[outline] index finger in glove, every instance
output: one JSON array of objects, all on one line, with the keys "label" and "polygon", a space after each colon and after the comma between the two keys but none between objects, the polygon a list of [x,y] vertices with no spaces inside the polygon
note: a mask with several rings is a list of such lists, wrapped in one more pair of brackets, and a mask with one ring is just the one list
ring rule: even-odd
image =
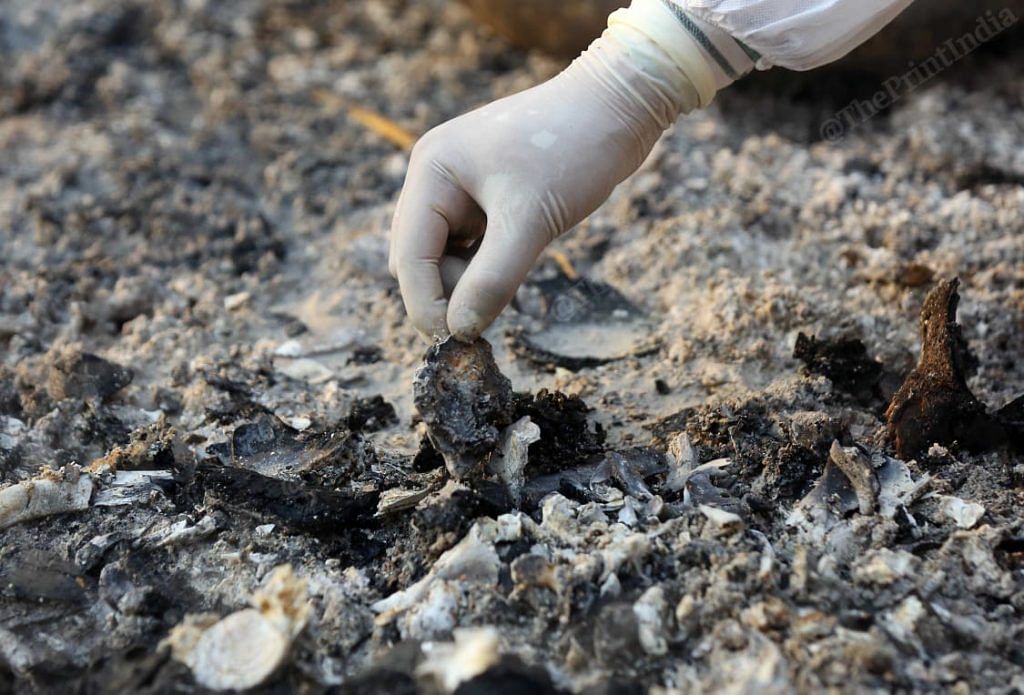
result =
[{"label": "index finger in glove", "polygon": [[[447,242],[448,224],[444,216],[437,211],[431,201],[435,192],[428,188],[403,191],[393,223],[390,265],[396,275],[406,311],[415,328],[427,337],[441,337],[447,334],[446,318],[447,304],[440,271],[440,262]],[[409,181],[406,186],[423,186],[420,182]]]},{"label": "index finger in glove", "polygon": [[442,274],[442,264],[450,235],[462,235],[468,227],[477,225],[476,205],[440,164],[433,162],[427,166],[413,166],[401,194],[393,223],[389,264],[396,275],[407,314],[417,330],[427,338],[448,336],[446,317],[448,304]]}]

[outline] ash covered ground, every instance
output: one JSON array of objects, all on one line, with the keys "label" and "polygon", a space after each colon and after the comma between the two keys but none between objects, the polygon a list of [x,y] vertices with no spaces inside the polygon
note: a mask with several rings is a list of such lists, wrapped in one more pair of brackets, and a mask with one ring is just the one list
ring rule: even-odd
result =
[{"label": "ash covered ground", "polygon": [[408,155],[352,118],[353,104],[385,115],[413,133],[558,72],[558,63],[507,48],[450,2],[111,2],[79,3],[9,3],[0,8],[0,347],[0,690],[108,692],[240,688],[351,692],[690,691],[1024,690],[1024,460],[1020,452],[1024,360],[1024,58],[979,52],[834,143],[817,142],[818,125],[853,96],[871,96],[879,81],[803,80],[793,90],[742,88],[678,125],[606,205],[545,257],[515,303],[486,335],[512,387],[488,441],[506,455],[492,469],[455,482],[413,405],[413,377],[426,349],[409,325],[386,267],[387,228]]}]

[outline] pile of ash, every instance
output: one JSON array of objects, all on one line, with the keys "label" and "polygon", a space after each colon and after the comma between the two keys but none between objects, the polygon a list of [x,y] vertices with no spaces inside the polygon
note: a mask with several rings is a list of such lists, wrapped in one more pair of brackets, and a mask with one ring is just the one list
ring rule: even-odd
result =
[{"label": "pile of ash", "polygon": [[851,98],[871,98],[877,83],[730,90],[717,105],[680,121],[646,162],[578,232],[559,238],[482,343],[422,345],[387,269],[387,232],[409,153],[350,116],[351,104],[414,133],[554,75],[559,63],[510,49],[448,0],[161,2],[157,0],[50,1],[0,4],[0,488],[0,692],[559,692],[1024,690],[1024,553],[1022,427],[1024,420],[1024,159],[1021,58],[978,51],[833,143],[820,141],[820,124]]},{"label": "pile of ash", "polygon": [[[0,489],[0,525],[7,533],[2,574],[7,620],[0,641],[10,681],[44,688],[71,678],[87,689],[252,688],[340,686],[346,691],[488,692],[495,687],[561,692],[658,684],[779,692],[859,683],[866,687],[915,689],[965,680],[996,686],[996,679],[1019,669],[1022,529],[1013,505],[1021,471],[998,466],[1024,438],[1018,400],[996,413],[985,408],[967,388],[968,347],[956,322],[956,280],[938,284],[923,304],[921,361],[891,398],[886,427],[858,442],[839,408],[813,408],[820,395],[810,388],[790,402],[768,398],[685,411],[655,424],[653,446],[616,449],[588,421],[585,402],[559,393],[515,394],[484,340],[467,345],[450,338],[429,349],[415,379],[415,402],[423,421],[420,453],[402,458],[378,449],[354,425],[394,416],[384,399],[356,403],[344,424],[301,432],[272,415],[259,412],[197,458],[165,422],[155,422],[83,469],[72,463]],[[100,411],[132,373],[93,355],[54,354],[50,391],[80,395],[85,409]],[[801,336],[796,349],[811,369],[830,369],[837,388],[851,371],[877,382],[880,365],[843,341],[834,346]],[[14,460],[31,447],[34,430],[8,416],[4,448]],[[989,452],[988,463],[962,464],[957,451]],[[989,484],[985,503],[957,495]]]}]

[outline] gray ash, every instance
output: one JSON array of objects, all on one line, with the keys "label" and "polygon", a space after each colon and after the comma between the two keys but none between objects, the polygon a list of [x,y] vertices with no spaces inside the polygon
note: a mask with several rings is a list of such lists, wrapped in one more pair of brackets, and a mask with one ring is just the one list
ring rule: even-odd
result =
[{"label": "gray ash", "polygon": [[[1021,691],[1024,590],[1024,527],[1021,517],[1024,362],[1024,235],[1020,55],[973,56],[964,81],[948,70],[838,142],[809,144],[832,109],[815,101],[814,73],[797,104],[784,91],[730,96],[760,108],[704,110],[680,121],[651,158],[578,232],[560,238],[489,333],[496,346],[445,344],[430,351],[431,378],[414,400],[409,387],[424,350],[386,268],[388,226],[409,155],[349,116],[348,106],[363,106],[418,134],[461,112],[543,81],[562,65],[511,49],[444,0],[308,3],[87,0],[77,3],[0,3],[0,245],[0,692],[196,692],[212,670],[261,677],[254,692],[488,692],[500,687],[567,692]],[[202,638],[205,667],[183,646]],[[443,455],[473,472],[454,480]],[[888,423],[881,410],[904,377]],[[273,587],[287,565],[293,580]]]}]

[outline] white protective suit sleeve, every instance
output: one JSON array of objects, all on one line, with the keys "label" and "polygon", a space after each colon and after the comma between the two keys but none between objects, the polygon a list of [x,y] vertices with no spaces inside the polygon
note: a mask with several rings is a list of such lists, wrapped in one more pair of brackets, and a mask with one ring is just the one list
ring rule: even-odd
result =
[{"label": "white protective suit sleeve", "polygon": [[756,57],[759,70],[779,66],[798,71],[806,71],[839,59],[877,33],[911,4],[912,0],[664,0],[672,5],[680,16],[688,16],[697,22],[711,25],[739,42]]},{"label": "white protective suit sleeve", "polygon": [[841,56],[897,15],[911,0],[633,0],[631,7],[611,13],[606,32],[563,72],[545,83],[487,105],[434,128],[416,144],[397,206],[390,235],[389,270],[398,280],[402,298],[413,325],[428,340],[448,335],[467,340],[478,336],[505,307],[546,245],[594,211],[619,183],[638,168],[664,130],[682,114],[709,105],[716,92],[753,69],[776,65],[805,70]]}]

